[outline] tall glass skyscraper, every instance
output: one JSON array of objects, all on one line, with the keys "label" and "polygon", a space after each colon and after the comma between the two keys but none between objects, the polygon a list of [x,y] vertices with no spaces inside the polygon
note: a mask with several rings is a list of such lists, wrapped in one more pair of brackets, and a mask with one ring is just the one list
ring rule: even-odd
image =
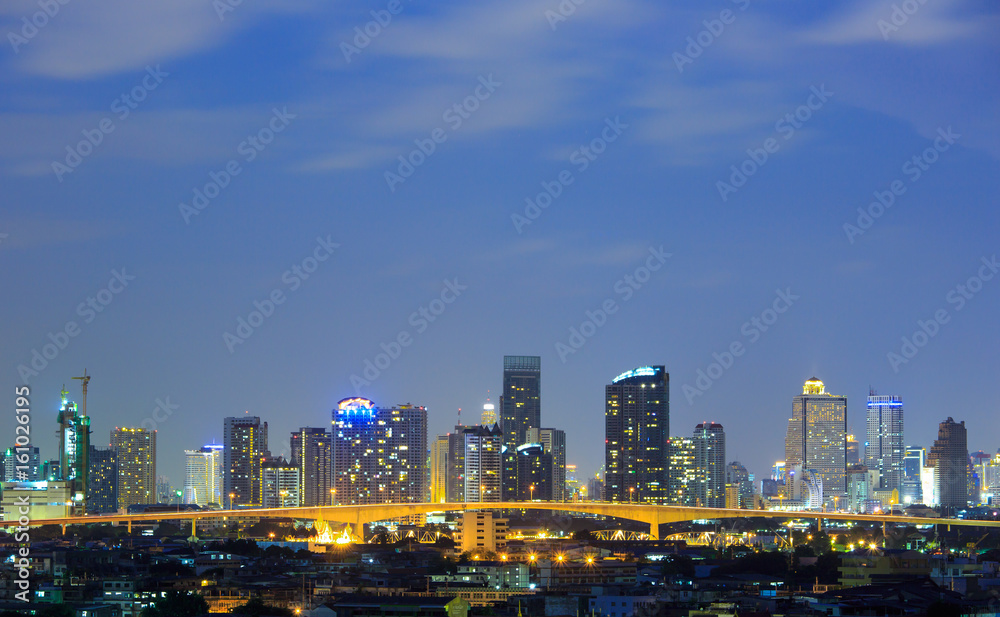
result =
[{"label": "tall glass skyscraper", "polygon": [[792,482],[786,475],[794,472],[797,467],[815,472],[822,482],[824,503],[834,502],[834,498],[843,498],[846,494],[846,427],[847,401],[846,397],[828,394],[822,381],[814,377],[805,382],[802,394],[794,397],[792,414],[787,429],[785,447],[786,485],[791,486]]},{"label": "tall glass skyscraper", "polygon": [[934,482],[937,500],[942,507],[953,510],[967,507],[969,497],[968,480],[969,455],[967,445],[967,433],[964,421],[957,423],[950,417],[939,425],[938,437],[935,441],[927,459],[927,466],[934,468]]},{"label": "tall glass skyscraper", "polygon": [[668,498],[669,376],[664,366],[644,366],[622,373],[606,386],[605,499],[609,501],[662,503]]},{"label": "tall glass skyscraper", "polygon": [[516,448],[526,442],[528,428],[541,427],[540,408],[540,392],[541,360],[539,356],[504,356],[502,393],[499,400],[500,410],[500,427],[503,433],[502,472],[502,495],[504,500],[515,500],[517,491],[517,471]]},{"label": "tall glass skyscraper", "polygon": [[117,487],[118,509],[126,510],[130,505],[141,504],[153,504],[157,502],[156,485],[156,431],[150,431],[144,428],[115,428],[111,433],[111,448],[115,453],[118,464],[118,476]]},{"label": "tall glass skyscraper", "polygon": [[291,456],[290,464],[299,469],[299,506],[320,506],[333,504],[333,498],[331,476],[332,465],[331,456],[331,439],[330,432],[323,428],[311,427],[303,427],[291,434],[290,442]]},{"label": "tall glass skyscraper", "polygon": [[237,505],[262,505],[261,480],[261,462],[268,453],[268,425],[257,416],[247,416],[225,417],[224,422],[224,462],[223,466],[224,482],[224,498],[229,507]]},{"label": "tall glass skyscraper", "polygon": [[869,470],[877,470],[879,475],[878,490],[901,490],[904,475],[903,462],[905,455],[903,436],[904,429],[903,418],[903,404],[900,396],[887,396],[879,395],[874,391],[870,391],[867,403],[867,435],[865,463]]},{"label": "tall glass skyscraper", "polygon": [[205,506],[211,503],[222,505],[228,503],[223,497],[222,474],[224,445],[212,444],[205,446],[198,450],[185,450],[186,468],[186,474],[183,492],[184,503]]}]

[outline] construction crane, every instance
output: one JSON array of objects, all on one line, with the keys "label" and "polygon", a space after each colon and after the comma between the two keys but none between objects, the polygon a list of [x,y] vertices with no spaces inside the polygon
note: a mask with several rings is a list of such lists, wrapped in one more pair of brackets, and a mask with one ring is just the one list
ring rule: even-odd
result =
[{"label": "construction crane", "polygon": [[71,379],[82,380],[82,400],[81,415],[85,417],[87,416],[87,394],[88,386],[91,376],[87,375],[87,372],[85,368],[83,376],[79,377],[74,377]]},{"label": "construction crane", "polygon": [[976,550],[978,547],[990,534],[986,532],[979,540],[975,542],[970,542],[966,544],[967,552],[967,556],[971,559],[977,554]]}]

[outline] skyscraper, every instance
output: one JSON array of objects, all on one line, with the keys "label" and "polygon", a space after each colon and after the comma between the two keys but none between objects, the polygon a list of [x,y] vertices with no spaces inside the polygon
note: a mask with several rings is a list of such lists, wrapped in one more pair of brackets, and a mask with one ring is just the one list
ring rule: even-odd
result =
[{"label": "skyscraper", "polygon": [[545,452],[551,454],[552,460],[551,467],[552,477],[549,483],[551,487],[551,495],[548,499],[555,501],[566,501],[566,436],[563,430],[551,428],[532,428],[527,431],[526,438],[526,443],[540,443],[544,448]]},{"label": "skyscraper", "polygon": [[455,503],[464,501],[465,497],[465,440],[463,430],[468,427],[457,425],[454,432],[448,434],[448,452],[446,486],[446,497],[448,502]]},{"label": "skyscraper", "polygon": [[229,508],[240,505],[260,506],[262,502],[260,477],[261,461],[268,453],[268,425],[257,416],[246,416],[226,417],[224,421],[223,498],[228,500]]},{"label": "skyscraper", "polygon": [[300,506],[320,506],[333,504],[332,480],[331,439],[331,433],[323,428],[302,427],[299,431],[292,433],[290,441],[291,457],[290,465],[298,468],[300,473],[299,486]]},{"label": "skyscraper", "polygon": [[144,428],[129,428],[119,427],[111,431],[111,448],[115,453],[118,463],[117,495],[119,509],[125,509],[134,504],[152,504],[157,502],[156,485],[156,431],[150,431]]},{"label": "skyscraper", "polygon": [[464,427],[462,433],[464,441],[464,501],[500,502],[502,498],[501,482],[503,434],[498,425],[489,428],[484,426]]},{"label": "skyscraper", "polygon": [[12,482],[17,481],[26,481],[33,482],[46,479],[41,475],[41,462],[39,448],[29,443],[23,446],[12,447],[0,454],[0,481]]},{"label": "skyscraper", "polygon": [[900,491],[901,502],[906,505],[926,503],[922,490],[922,479],[923,470],[926,464],[926,451],[923,447],[911,446],[906,448],[903,464],[903,478]]},{"label": "skyscraper", "polygon": [[499,402],[500,408],[500,427],[503,432],[503,442],[505,449],[503,456],[503,499],[514,499],[517,489],[516,448],[525,442],[528,428],[541,427],[540,408],[540,390],[541,360],[539,356],[504,356],[503,377],[503,387]]},{"label": "skyscraper", "polygon": [[333,412],[333,467],[335,498],[338,504],[357,504],[423,502],[427,493],[426,462],[427,441],[426,434],[426,407],[407,404],[386,409],[376,407],[372,401],[362,398],[348,398],[341,401]]},{"label": "skyscraper", "polygon": [[449,439],[449,435],[439,435],[431,442],[429,458],[429,503],[442,503],[447,501]]},{"label": "skyscraper", "polygon": [[224,445],[212,444],[204,446],[198,450],[185,450],[186,471],[183,492],[183,503],[205,506],[211,503],[221,505],[229,503],[223,499],[223,463]]},{"label": "skyscraper", "polygon": [[300,505],[301,497],[300,470],[298,466],[291,463],[280,457],[267,457],[261,463],[260,470],[260,491],[263,508],[286,508]]},{"label": "skyscraper", "polygon": [[[821,480],[824,504],[846,495],[846,429],[847,401],[846,397],[828,394],[822,381],[814,377],[805,382],[802,394],[793,398],[793,408],[786,435],[785,452],[786,475],[799,466],[804,470],[812,470]],[[786,476],[786,484],[791,487],[792,483]]]},{"label": "skyscraper", "polygon": [[504,356],[503,391],[500,402],[501,408],[501,425],[504,435],[504,443],[511,449],[525,442],[527,429],[541,426],[540,417],[540,388],[541,360],[539,356]]},{"label": "skyscraper", "polygon": [[89,481],[87,511],[91,514],[100,514],[117,512],[118,507],[118,497],[117,493],[119,472],[116,452],[110,448],[100,448],[90,445],[88,483]]},{"label": "skyscraper", "polygon": [[518,474],[518,487],[516,497],[517,501],[525,501],[534,500],[549,501],[553,500],[553,454],[540,443],[525,443],[518,447],[516,451]]},{"label": "skyscraper", "polygon": [[497,417],[495,407],[491,402],[487,402],[484,406],[481,416],[481,425],[492,427],[495,424],[497,424]]},{"label": "skyscraper", "polygon": [[71,493],[75,508],[80,508],[85,514],[86,510],[89,466],[90,420],[85,411],[79,412],[76,404],[67,399],[68,391],[62,390],[62,406],[57,416],[59,425],[60,466],[59,479],[71,482]]},{"label": "skyscraper", "polygon": [[[668,440],[667,448],[669,465],[666,496],[663,502],[669,504],[695,506],[699,505],[698,499],[703,473],[697,464],[697,446],[692,438],[673,437]],[[630,491],[629,496],[634,494]]]},{"label": "skyscraper", "polygon": [[848,466],[857,465],[862,463],[861,453],[860,445],[854,434],[848,434],[846,440],[846,457]]},{"label": "skyscraper", "polygon": [[903,404],[899,396],[881,396],[872,390],[869,395],[867,405],[867,435],[865,464],[869,470],[877,470],[879,477],[877,490],[901,490],[904,475],[903,464],[905,453],[903,437],[904,428],[903,419]]},{"label": "skyscraper", "polygon": [[605,499],[618,502],[642,502],[663,503],[667,498],[669,414],[669,376],[663,366],[644,366],[618,375],[606,388],[606,410]]},{"label": "skyscraper", "polygon": [[726,443],[723,425],[713,422],[697,424],[692,438],[695,445],[695,463],[700,472],[699,482],[696,490],[698,502],[705,507],[724,508],[726,499],[725,491],[726,483]]},{"label": "skyscraper", "polygon": [[940,423],[938,435],[927,458],[927,466],[934,468],[934,483],[938,503],[944,508],[955,510],[967,507],[969,497],[968,492],[968,477],[969,455],[967,445],[967,433],[964,421],[957,423],[950,417],[945,421]]}]

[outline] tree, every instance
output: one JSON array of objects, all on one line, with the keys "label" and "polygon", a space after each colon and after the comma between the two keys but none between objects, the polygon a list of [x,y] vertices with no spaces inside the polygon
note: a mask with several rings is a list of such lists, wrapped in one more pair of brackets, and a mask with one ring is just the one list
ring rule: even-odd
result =
[{"label": "tree", "polygon": [[243,605],[234,608],[230,610],[230,614],[236,614],[256,616],[260,616],[293,617],[293,612],[288,609],[266,604],[259,597],[255,597]]},{"label": "tree", "polygon": [[200,594],[172,590],[167,592],[166,597],[154,603],[154,605],[142,611],[142,617],[190,617],[207,613],[210,606]]},{"label": "tree", "polygon": [[153,536],[160,538],[181,535],[180,527],[168,522],[161,522],[154,531]]},{"label": "tree", "polygon": [[581,541],[588,541],[592,539],[592,533],[587,529],[585,528],[580,530],[573,533],[574,540]]}]

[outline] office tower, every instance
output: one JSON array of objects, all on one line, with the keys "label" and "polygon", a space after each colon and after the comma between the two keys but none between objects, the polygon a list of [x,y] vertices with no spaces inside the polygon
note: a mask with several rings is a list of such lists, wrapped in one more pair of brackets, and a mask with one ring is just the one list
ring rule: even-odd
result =
[{"label": "office tower", "polygon": [[491,429],[484,426],[466,427],[462,431],[464,442],[464,501],[500,502],[502,497],[501,486],[501,453],[503,446],[503,434],[498,425],[494,425]]},{"label": "office tower", "polygon": [[448,501],[448,469],[449,435],[439,435],[431,442],[429,460],[429,503],[443,503]]},{"label": "office tower", "polygon": [[921,478],[926,462],[926,452],[923,447],[915,446],[906,447],[903,463],[903,477],[900,490],[900,501],[906,505],[924,503]]},{"label": "office tower", "polygon": [[341,400],[333,413],[333,466],[335,499],[340,505],[383,503],[421,503],[426,499],[427,485],[426,462],[427,441],[426,432],[426,408],[409,404],[388,408],[377,408],[371,400],[360,398],[349,398]]},{"label": "office tower", "polygon": [[857,465],[862,463],[860,445],[853,433],[846,436],[846,461],[848,466]]},{"label": "office tower", "polygon": [[88,504],[87,509],[89,514],[103,514],[116,512],[119,506],[117,493],[119,470],[116,452],[111,448],[99,448],[91,445],[89,454],[88,495]]},{"label": "office tower", "polygon": [[934,468],[934,483],[938,504],[947,509],[952,510],[964,509],[968,503],[968,464],[967,433],[964,421],[957,423],[950,417],[945,421],[940,423],[938,435],[927,458],[927,466]]},{"label": "office tower", "polygon": [[905,453],[903,442],[903,404],[900,397],[879,395],[871,389],[867,403],[867,436],[865,465],[871,470],[876,470],[879,475],[878,490],[900,490],[903,478],[903,460]]},{"label": "office tower", "polygon": [[503,499],[512,500],[517,491],[516,468],[516,447],[526,442],[526,433],[529,428],[541,426],[540,411],[540,387],[541,361],[539,356],[504,356],[502,393],[499,400],[500,410],[500,427],[503,433],[505,451],[503,455]]},{"label": "office tower", "polygon": [[867,513],[867,505],[872,496],[872,489],[870,481],[871,475],[867,466],[858,464],[850,466],[847,471],[847,481],[848,491],[846,504],[849,511],[857,513]]},{"label": "office tower", "polygon": [[219,505],[228,504],[228,500],[223,500],[223,469],[224,445],[212,444],[204,446],[198,450],[185,450],[186,471],[183,492],[183,503],[204,506],[214,503]]},{"label": "office tower", "polygon": [[448,434],[448,453],[446,487],[446,497],[448,502],[455,503],[464,501],[465,497],[465,441],[463,432],[466,427],[457,424],[454,432]]},{"label": "office tower", "polygon": [[14,482],[19,481],[26,481],[33,482],[45,479],[41,474],[41,462],[39,448],[29,443],[23,446],[10,447],[0,455],[0,481]]},{"label": "office tower", "polygon": [[516,497],[517,501],[539,500],[544,501],[550,501],[554,499],[553,474],[553,454],[545,449],[541,443],[526,443],[516,448],[518,486]]},{"label": "office tower", "polygon": [[141,428],[116,427],[111,433],[111,448],[115,453],[118,463],[118,480],[117,485],[118,509],[125,510],[131,505],[142,504],[153,504],[157,502],[156,483],[156,432]]},{"label": "office tower", "polygon": [[696,450],[696,466],[700,471],[700,480],[697,490],[697,500],[705,507],[725,508],[726,462],[725,432],[722,425],[714,422],[707,422],[696,425],[693,437]]},{"label": "office tower", "polygon": [[567,501],[566,486],[566,436],[563,430],[551,428],[529,428],[526,434],[526,443],[538,443],[542,444],[546,452],[552,455],[552,477],[550,482],[551,490],[550,500],[557,501]]},{"label": "office tower", "polygon": [[282,457],[266,457],[260,464],[260,491],[263,508],[287,508],[299,506],[301,500],[300,471],[299,467],[287,461]]},{"label": "office tower", "polygon": [[497,424],[497,415],[495,410],[495,406],[491,403],[487,402],[484,406],[481,416],[481,424],[485,426],[491,427],[495,424]]},{"label": "office tower", "polygon": [[995,506],[1000,498],[1000,450],[997,454],[983,464],[982,476],[983,496],[983,502]]},{"label": "office tower", "polygon": [[587,496],[590,501],[605,501],[605,482],[599,477],[588,478],[586,490],[587,490]]},{"label": "office tower", "polygon": [[168,504],[181,503],[182,491],[175,491],[168,477],[164,475],[161,475],[156,477],[156,498],[155,503]]},{"label": "office tower", "polygon": [[[699,487],[704,475],[697,463],[698,455],[698,448],[693,438],[673,437],[668,440],[667,446],[668,458],[667,493],[664,502],[668,504],[694,506],[703,505],[699,500]],[[630,497],[634,499],[635,492],[629,491],[625,499],[620,501],[628,502]]]},{"label": "office tower", "polygon": [[246,415],[247,416],[225,417],[224,422],[223,496],[230,508],[237,506],[258,506],[262,504],[260,476],[261,462],[268,452],[268,423],[261,421],[259,417]]},{"label": "office tower", "polygon": [[618,375],[606,388],[605,500],[619,502],[640,502],[663,503],[667,498],[669,407],[669,376],[663,366],[644,366]]},{"label": "office tower", "polygon": [[726,484],[737,487],[737,508],[753,508],[755,491],[752,476],[741,462],[737,461],[732,461],[727,465],[726,476]]},{"label": "office tower", "polygon": [[504,356],[503,379],[503,392],[500,400],[501,410],[501,425],[504,435],[504,443],[510,450],[525,442],[527,429],[540,426],[540,383],[541,361],[539,356]]},{"label": "office tower", "polygon": [[291,434],[290,443],[291,458],[290,464],[298,468],[300,473],[299,488],[300,506],[315,506],[332,505],[335,497],[332,484],[331,433],[324,428],[301,427],[300,430]]},{"label": "office tower", "polygon": [[[805,382],[802,394],[793,398],[793,412],[787,428],[785,447],[785,457],[786,471],[800,467],[817,475],[823,488],[823,503],[834,503],[836,498],[846,496],[846,429],[847,401],[846,397],[827,394],[822,381],[814,377]],[[792,484],[786,476],[786,484]]]},{"label": "office tower", "polygon": [[579,480],[577,474],[577,464],[565,464],[565,480],[564,501],[578,501],[585,489]]}]

